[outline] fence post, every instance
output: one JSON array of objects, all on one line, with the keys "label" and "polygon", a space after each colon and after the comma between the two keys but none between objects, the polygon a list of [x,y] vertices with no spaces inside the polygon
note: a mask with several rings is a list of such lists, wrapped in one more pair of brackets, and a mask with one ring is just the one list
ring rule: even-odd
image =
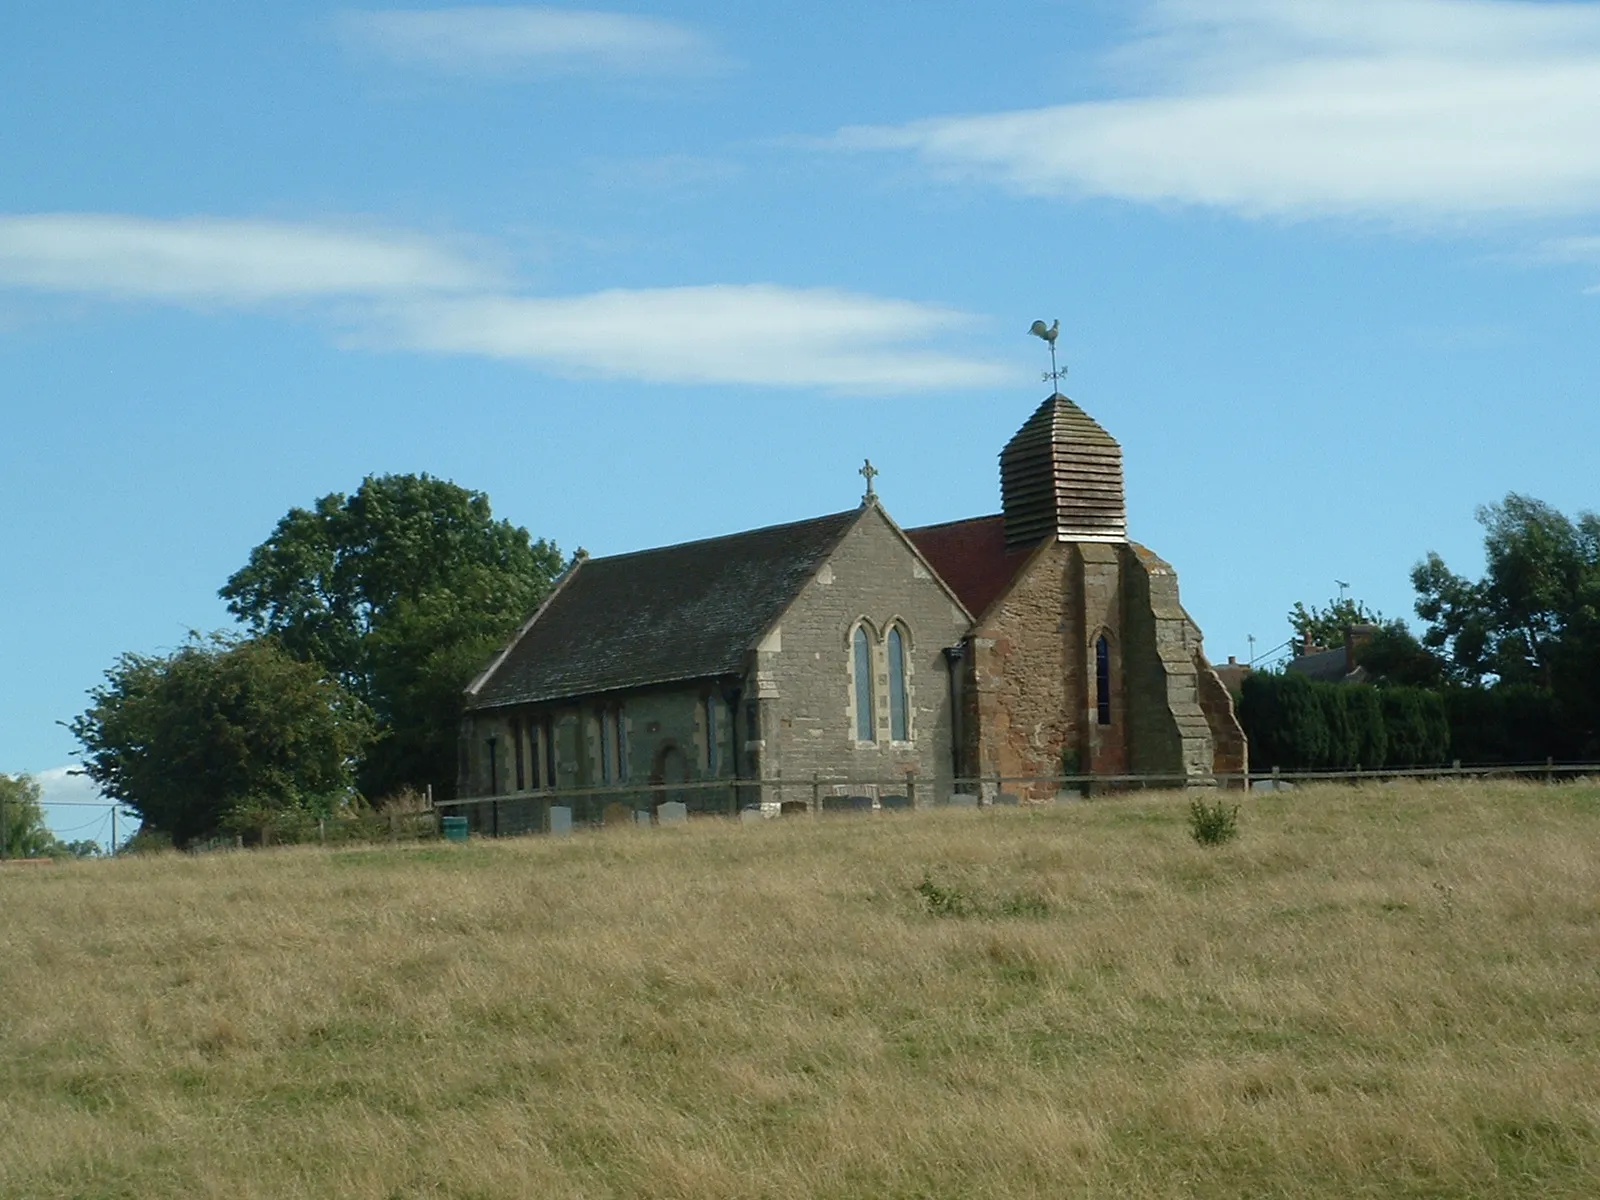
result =
[{"label": "fence post", "polygon": [[1547,755],[1545,775],[1545,781],[1548,786],[1553,780],[1553,756]]},{"label": "fence post", "polygon": [[1277,792],[1281,785],[1281,768],[1275,764],[1272,769],[1273,791]]},{"label": "fence post", "polygon": [[3,861],[9,857],[9,834],[7,820],[6,800],[4,793],[0,791],[0,861]]},{"label": "fence post", "polygon": [[810,814],[815,815],[821,810],[820,774],[814,772],[812,778],[812,788],[810,806]]},{"label": "fence post", "polygon": [[1452,769],[1454,775],[1459,778],[1462,772],[1461,761],[1458,757],[1457,759],[1453,760]]},{"label": "fence post", "polygon": [[905,785],[907,790],[907,794],[908,808],[913,811],[917,808],[916,799],[916,775],[914,771],[907,772]]}]

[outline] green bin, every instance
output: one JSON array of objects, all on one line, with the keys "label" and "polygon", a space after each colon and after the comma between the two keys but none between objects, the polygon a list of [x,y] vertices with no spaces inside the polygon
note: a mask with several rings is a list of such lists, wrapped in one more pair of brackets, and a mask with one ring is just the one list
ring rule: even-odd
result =
[{"label": "green bin", "polygon": [[441,820],[441,827],[443,835],[448,841],[464,843],[469,839],[468,818],[460,816],[443,816]]}]

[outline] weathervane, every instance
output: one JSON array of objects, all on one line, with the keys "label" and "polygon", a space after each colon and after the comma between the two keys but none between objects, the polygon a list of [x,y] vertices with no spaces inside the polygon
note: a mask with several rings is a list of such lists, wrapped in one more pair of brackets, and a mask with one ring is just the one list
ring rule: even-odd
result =
[{"label": "weathervane", "polygon": [[880,474],[879,470],[872,465],[868,458],[858,473],[866,479],[867,489],[863,499],[863,503],[873,502],[876,498],[873,482],[876,476]]},{"label": "weathervane", "polygon": [[1067,368],[1057,368],[1056,353],[1056,342],[1059,330],[1059,322],[1057,318],[1048,328],[1042,320],[1035,320],[1030,327],[1029,332],[1047,342],[1050,348],[1051,362],[1051,371],[1042,375],[1042,380],[1053,384],[1059,392],[1059,382],[1067,375]]}]

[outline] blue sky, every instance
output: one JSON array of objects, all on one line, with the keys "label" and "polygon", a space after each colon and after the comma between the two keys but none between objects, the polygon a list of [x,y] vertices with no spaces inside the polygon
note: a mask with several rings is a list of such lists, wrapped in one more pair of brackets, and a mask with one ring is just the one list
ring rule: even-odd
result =
[{"label": "blue sky", "polygon": [[[60,3],[0,8],[0,771],[40,772],[56,799],[83,794],[64,727],[119,652],[171,649],[187,631],[229,624],[215,591],[286,510],[379,472],[427,471],[488,492],[498,513],[567,548],[612,553],[833,511],[855,504],[869,455],[889,512],[907,527],[996,510],[998,449],[1046,393],[1031,320],[1060,318],[1068,391],[1124,444],[1132,535],[1173,562],[1214,661],[1279,642],[1293,601],[1326,601],[1340,578],[1385,614],[1410,616],[1409,566],[1431,549],[1462,571],[1482,566],[1474,507],[1518,489],[1570,511],[1594,506],[1600,334],[1600,4],[1514,0],[1190,0],[769,6],[727,3],[370,8],[300,3]],[[58,809],[63,830],[93,814]]]}]

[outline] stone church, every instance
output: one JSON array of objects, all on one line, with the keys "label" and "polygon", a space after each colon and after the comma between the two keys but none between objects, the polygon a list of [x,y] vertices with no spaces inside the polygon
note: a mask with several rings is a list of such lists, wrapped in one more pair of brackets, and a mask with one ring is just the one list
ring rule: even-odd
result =
[{"label": "stone church", "polygon": [[1062,775],[1160,775],[1174,784],[1208,784],[1246,769],[1246,745],[1229,694],[1203,656],[1200,631],[1180,605],[1175,571],[1127,535],[1120,445],[1076,404],[1058,392],[1045,400],[1000,453],[1001,513],[904,530],[885,511],[871,487],[856,510],[628,555],[580,559],[470,686],[460,741],[458,792],[475,827],[497,833],[542,828],[552,804],[622,798],[638,784],[673,785],[672,793],[640,791],[632,806],[645,809],[669,794],[692,811],[831,807],[836,797],[915,806],[946,801],[953,793],[1051,798]]}]

